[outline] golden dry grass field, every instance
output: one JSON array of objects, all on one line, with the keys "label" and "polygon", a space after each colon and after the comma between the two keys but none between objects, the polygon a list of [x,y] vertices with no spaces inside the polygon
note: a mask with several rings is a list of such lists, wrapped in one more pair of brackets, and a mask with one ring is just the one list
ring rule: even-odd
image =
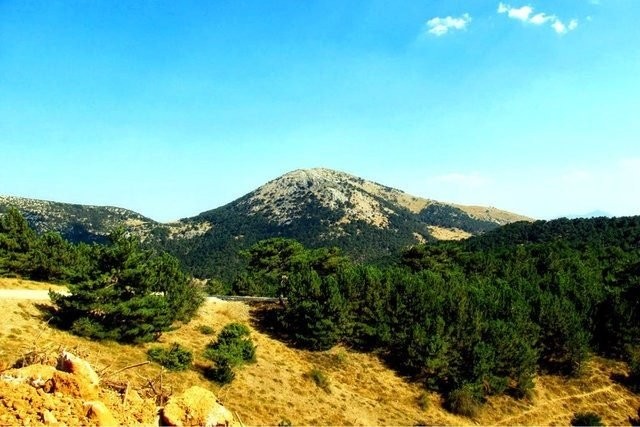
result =
[{"label": "golden dry grass field", "polygon": [[[200,385],[215,392],[225,406],[239,415],[243,422],[249,425],[276,425],[285,419],[296,425],[408,425],[425,424],[448,425],[567,425],[576,411],[593,411],[598,413],[607,425],[629,425],[629,417],[636,417],[640,397],[611,379],[614,374],[622,375],[626,373],[624,364],[596,358],[589,362],[580,378],[571,379],[549,376],[537,377],[534,395],[530,400],[518,401],[506,396],[491,398],[475,419],[454,416],[443,409],[440,396],[434,393],[424,394],[420,385],[398,376],[374,356],[339,347],[323,352],[311,352],[294,349],[255,328],[256,310],[240,302],[208,301],[189,324],[162,336],[160,342],[166,344],[177,342],[191,349],[196,357],[195,366],[201,366],[208,363],[200,356],[206,345],[214,336],[203,335],[198,328],[204,324],[218,331],[228,322],[243,322],[251,327],[253,340],[257,346],[257,362],[237,369],[236,379],[229,385],[221,388],[205,379],[196,369],[180,373],[163,373],[163,384],[177,393],[193,385]],[[146,360],[146,351],[152,344],[133,346],[107,342],[92,342],[49,327],[39,306],[43,301],[0,300],[0,369],[12,363],[29,350],[54,350],[61,347],[77,352],[91,362],[106,379],[131,382],[138,390],[144,390],[150,380],[158,377],[161,371],[159,365],[149,364],[113,374],[120,369]],[[10,279],[0,279],[0,289],[28,287],[46,289],[51,285]],[[314,367],[322,371],[329,377],[328,391],[319,388],[307,375]]]}]

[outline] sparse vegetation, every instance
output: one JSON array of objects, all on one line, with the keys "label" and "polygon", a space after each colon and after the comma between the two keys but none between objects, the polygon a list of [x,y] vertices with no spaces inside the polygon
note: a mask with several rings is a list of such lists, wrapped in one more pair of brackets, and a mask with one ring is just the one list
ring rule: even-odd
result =
[{"label": "sparse vegetation", "polygon": [[169,349],[157,346],[150,348],[147,352],[149,359],[159,364],[172,371],[180,371],[188,369],[191,365],[193,361],[193,357],[192,352],[176,343],[173,343]]},{"label": "sparse vegetation", "polygon": [[480,407],[480,403],[477,396],[478,392],[472,384],[466,384],[460,388],[452,391],[447,396],[445,402],[445,406],[453,413],[472,418],[476,416]]},{"label": "sparse vegetation", "polygon": [[201,334],[206,335],[213,335],[215,334],[215,330],[213,327],[206,325],[200,325],[198,328],[198,330]]},{"label": "sparse vegetation", "polygon": [[426,411],[429,407],[429,397],[428,393],[424,392],[420,393],[420,394],[417,399],[417,403],[420,408],[424,411]]},{"label": "sparse vegetation", "polygon": [[315,384],[325,392],[330,393],[330,380],[325,372],[317,368],[313,368],[307,373],[307,377],[311,379]]}]

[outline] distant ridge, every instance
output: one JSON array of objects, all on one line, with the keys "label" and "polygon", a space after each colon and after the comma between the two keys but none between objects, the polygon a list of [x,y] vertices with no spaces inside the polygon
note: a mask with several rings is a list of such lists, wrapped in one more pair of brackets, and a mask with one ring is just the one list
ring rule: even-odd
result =
[{"label": "distant ridge", "polygon": [[231,203],[173,223],[162,224],[124,208],[77,205],[12,197],[0,196],[0,213],[12,204],[19,208],[38,232],[56,230],[72,241],[94,241],[102,239],[117,226],[123,226],[149,243],[169,250],[179,257],[191,272],[201,276],[225,275],[240,264],[239,251],[262,239],[273,237],[293,238],[310,247],[337,246],[357,260],[381,260],[412,244],[433,240],[458,239],[480,234],[506,224],[518,221],[531,221],[530,218],[491,207],[456,205],[413,196],[400,190],[342,172],[323,168],[295,170],[272,180]]}]

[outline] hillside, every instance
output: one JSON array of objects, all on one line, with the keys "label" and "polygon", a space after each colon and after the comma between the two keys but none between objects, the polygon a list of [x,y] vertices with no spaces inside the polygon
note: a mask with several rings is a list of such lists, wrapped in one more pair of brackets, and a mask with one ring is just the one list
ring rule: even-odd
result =
[{"label": "hillside", "polygon": [[124,226],[141,234],[145,235],[156,226],[156,222],[135,212],[122,208],[72,204],[7,196],[0,196],[0,212],[4,211],[10,206],[15,206],[21,211],[33,229],[40,233],[51,231],[56,231],[68,240],[78,242],[102,241],[113,229],[119,226]]},{"label": "hillside", "polygon": [[[231,408],[248,425],[275,425],[286,419],[296,425],[468,425],[567,425],[576,411],[596,411],[607,425],[629,424],[629,417],[635,417],[640,398],[610,378],[626,374],[626,365],[597,358],[588,363],[581,377],[573,379],[545,375],[536,377],[533,397],[529,400],[516,400],[507,396],[491,397],[475,419],[456,416],[443,409],[440,395],[431,392],[424,394],[419,384],[411,382],[390,370],[376,357],[341,347],[322,352],[311,352],[290,348],[258,328],[259,309],[240,303],[215,300],[205,303],[197,317],[186,326],[162,336],[161,343],[177,342],[194,350],[196,367],[205,362],[200,354],[211,337],[199,333],[199,326],[208,325],[218,331],[228,322],[241,322],[250,325],[252,338],[258,347],[257,362],[238,369],[236,379],[229,386],[221,387],[208,381],[196,370],[179,373],[165,372],[163,379],[165,388],[177,394],[194,385],[202,386],[214,392],[226,407]],[[28,350],[55,351],[61,346],[82,355],[102,373],[115,383],[130,384],[143,398],[152,395],[148,382],[159,379],[159,365],[151,364],[115,373],[120,369],[146,360],[145,350],[149,345],[140,346],[122,345],[111,342],[98,343],[73,336],[46,325],[42,312],[33,301],[1,300],[0,305],[0,363],[0,371]],[[329,392],[322,391],[305,375],[313,368],[321,369],[330,378]],[[0,278],[0,288],[45,287],[49,285]]]},{"label": "hillside", "polygon": [[155,221],[136,212],[119,207],[84,205],[64,203],[8,196],[0,196],[0,213],[4,212],[8,207],[13,206],[19,209],[34,230],[39,233],[52,231],[60,233],[64,238],[72,242],[102,242],[115,228],[122,227],[139,236],[143,240],[155,240],[159,235],[166,239],[180,238],[186,239],[202,233],[208,229],[208,223],[201,223],[197,225],[187,225],[179,221],[163,224]]},{"label": "hillside", "polygon": [[170,251],[194,274],[203,277],[214,275],[230,278],[242,265],[238,252],[260,240],[272,237],[286,237],[295,239],[309,247],[338,246],[355,260],[379,262],[397,254],[400,250],[412,244],[434,240],[460,239],[484,233],[505,224],[531,219],[491,207],[463,206],[416,197],[395,189],[348,174],[327,169],[309,169],[290,172],[269,182],[250,193],[224,206],[173,223],[161,224],[132,211],[120,208],[77,205],[10,197],[0,197],[0,213],[11,205],[17,206],[37,232],[57,231],[70,241],[101,241],[115,227],[122,226],[148,243]]}]

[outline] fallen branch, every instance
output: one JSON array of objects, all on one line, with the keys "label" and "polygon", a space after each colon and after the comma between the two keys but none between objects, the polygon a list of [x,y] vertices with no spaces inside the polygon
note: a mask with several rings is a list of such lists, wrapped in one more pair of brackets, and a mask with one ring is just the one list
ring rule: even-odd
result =
[{"label": "fallen branch", "polygon": [[115,375],[122,372],[126,370],[145,365],[150,363],[150,361],[144,361],[146,362],[141,362],[136,364],[130,365],[123,368],[112,373],[105,375],[105,378]]}]

